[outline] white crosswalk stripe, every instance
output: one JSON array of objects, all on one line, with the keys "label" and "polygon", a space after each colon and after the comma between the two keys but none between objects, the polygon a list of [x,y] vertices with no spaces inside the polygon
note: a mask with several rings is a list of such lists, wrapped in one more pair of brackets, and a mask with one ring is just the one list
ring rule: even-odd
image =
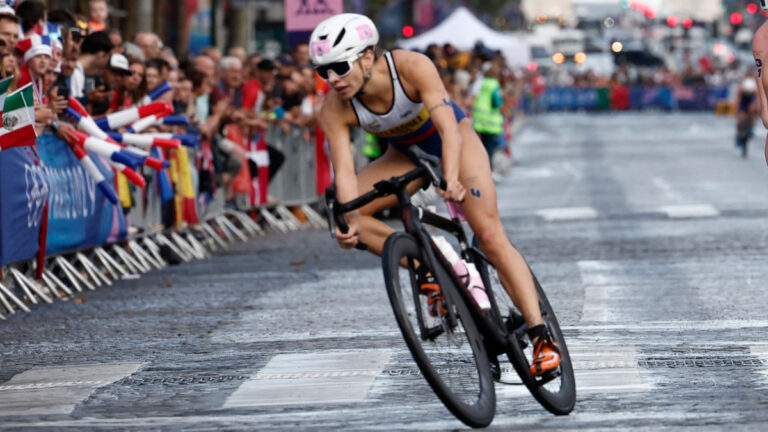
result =
[{"label": "white crosswalk stripe", "polygon": [[720,213],[715,207],[709,204],[695,204],[691,205],[677,205],[663,206],[659,208],[660,212],[665,213],[670,218],[676,219],[679,218],[696,218],[717,217]]},{"label": "white crosswalk stripe", "polygon": [[540,209],[535,213],[547,221],[558,221],[581,220],[585,220],[596,219],[598,215],[597,211],[591,207],[563,207],[559,208],[554,208]]},{"label": "white crosswalk stripe", "polygon": [[105,364],[71,365],[48,367],[36,367],[20,373],[7,382],[0,386],[0,416],[17,415],[44,415],[67,414],[71,413],[77,404],[81,402],[99,388],[110,384],[136,372],[143,363],[107,363]]},{"label": "white crosswalk stripe", "polygon": [[392,353],[388,351],[362,351],[358,352],[338,352],[286,354],[277,355],[251,379],[243,383],[225,402],[224,408],[250,407],[274,405],[303,405],[317,403],[339,403],[358,402],[364,400],[369,389],[375,378],[385,366]]}]

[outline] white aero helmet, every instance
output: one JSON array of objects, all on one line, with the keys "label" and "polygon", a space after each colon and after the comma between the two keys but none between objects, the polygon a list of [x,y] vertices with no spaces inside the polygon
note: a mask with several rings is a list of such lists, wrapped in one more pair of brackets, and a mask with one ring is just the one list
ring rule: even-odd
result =
[{"label": "white aero helmet", "polygon": [[326,19],[319,24],[311,34],[309,47],[311,60],[315,66],[323,65],[347,60],[351,57],[378,43],[379,35],[375,25],[369,18],[363,15],[351,13],[343,13]]}]

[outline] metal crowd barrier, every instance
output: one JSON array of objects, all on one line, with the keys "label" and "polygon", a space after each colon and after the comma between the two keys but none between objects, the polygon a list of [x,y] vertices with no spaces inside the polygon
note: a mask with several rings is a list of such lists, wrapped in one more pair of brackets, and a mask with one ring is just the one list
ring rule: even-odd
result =
[{"label": "metal crowd barrier", "polygon": [[[312,228],[326,228],[326,220],[311,207],[319,202],[315,186],[315,162],[314,135],[302,128],[294,127],[286,134],[277,128],[270,128],[267,141],[286,154],[284,164],[270,186],[270,192],[280,203],[247,209],[248,213],[226,209],[222,190],[218,191],[206,208],[198,208],[199,223],[180,230],[163,228],[161,201],[157,193],[147,193],[145,207],[141,190],[135,189],[131,196],[137,205],[129,212],[128,221],[131,228],[127,240],[82,250],[74,250],[46,257],[41,281],[36,281],[37,261],[32,259],[0,267],[0,321],[8,314],[31,311],[31,306],[75,297],[80,293],[111,285],[117,280],[134,278],[169,265],[164,256],[169,250],[183,262],[206,258],[236,242],[246,241],[250,238],[263,235],[267,232],[284,232]],[[307,219],[301,222],[288,207],[299,207]],[[147,182],[147,191],[154,191],[156,185],[154,179]],[[256,223],[249,214],[255,212],[260,215],[261,223]]]},{"label": "metal crowd barrier", "polygon": [[210,216],[196,225],[180,230],[149,230],[133,235],[127,240],[83,250],[71,251],[46,257],[41,281],[35,280],[37,260],[27,260],[0,268],[0,319],[5,319],[4,314],[12,314],[19,311],[31,312],[30,306],[42,303],[52,303],[56,299],[68,299],[85,291],[94,290],[102,286],[111,286],[114,281],[125,278],[134,278],[153,270],[163,268],[169,264],[163,257],[162,247],[166,247],[184,263],[197,259],[204,259],[238,241],[246,241],[252,237],[264,235],[265,230],[244,213],[227,210]]}]

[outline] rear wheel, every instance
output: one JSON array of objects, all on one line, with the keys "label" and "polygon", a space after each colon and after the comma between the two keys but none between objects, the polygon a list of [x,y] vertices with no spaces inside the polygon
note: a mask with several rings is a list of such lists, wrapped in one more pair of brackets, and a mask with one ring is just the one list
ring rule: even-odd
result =
[{"label": "rear wheel", "polygon": [[[495,391],[487,356],[481,336],[468,309],[454,285],[439,287],[448,300],[447,304],[451,304],[457,319],[455,324],[450,324],[448,314],[439,313],[435,317],[429,313],[427,297],[421,294],[419,275],[424,275],[427,264],[415,238],[406,233],[395,233],[387,239],[383,252],[383,269],[386,286],[395,317],[405,340],[421,372],[440,399],[455,416],[466,424],[473,427],[483,427],[490,424],[495,414]],[[429,268],[429,272],[439,280],[451,280],[443,268]],[[416,263],[420,263],[419,271],[415,269]],[[407,267],[400,265],[407,262]]]},{"label": "rear wheel", "polygon": [[[531,272],[538,295],[542,318],[548,329],[553,340],[561,350],[561,364],[556,370],[542,376],[533,376],[529,371],[533,348],[526,331],[528,327],[502,284],[496,269],[492,264],[478,257],[476,265],[489,291],[493,306],[492,314],[503,323],[508,323],[507,327],[514,332],[507,355],[518,374],[533,396],[544,408],[557,415],[569,414],[575,406],[576,394],[575,379],[569,352],[554,311],[535,275]],[[477,248],[477,239],[472,242]]]}]

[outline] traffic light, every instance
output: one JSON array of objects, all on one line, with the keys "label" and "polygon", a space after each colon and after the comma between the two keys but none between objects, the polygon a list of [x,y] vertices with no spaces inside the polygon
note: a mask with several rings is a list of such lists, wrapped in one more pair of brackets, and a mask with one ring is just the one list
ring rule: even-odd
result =
[{"label": "traffic light", "polygon": [[413,27],[409,25],[407,25],[402,28],[402,34],[405,38],[409,38],[413,36],[415,33],[415,31]]},{"label": "traffic light", "polygon": [[743,21],[743,17],[741,13],[737,12],[733,12],[730,16],[730,21],[733,26],[737,26],[741,25]]},{"label": "traffic light", "polygon": [[678,25],[679,21],[677,16],[673,15],[669,16],[668,16],[666,21],[668,26],[671,27],[675,27]]}]

